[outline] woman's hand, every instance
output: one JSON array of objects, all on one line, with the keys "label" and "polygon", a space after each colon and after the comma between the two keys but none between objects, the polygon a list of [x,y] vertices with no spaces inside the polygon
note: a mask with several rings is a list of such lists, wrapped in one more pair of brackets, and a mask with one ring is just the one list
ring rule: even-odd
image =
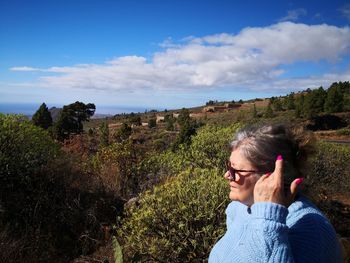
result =
[{"label": "woman's hand", "polygon": [[256,183],[254,189],[254,203],[259,202],[271,202],[283,205],[287,207],[293,202],[299,186],[302,182],[304,178],[297,178],[291,183],[289,191],[286,193],[284,193],[283,164],[283,160],[281,154],[277,158],[274,172],[271,174],[269,173],[262,176]]}]

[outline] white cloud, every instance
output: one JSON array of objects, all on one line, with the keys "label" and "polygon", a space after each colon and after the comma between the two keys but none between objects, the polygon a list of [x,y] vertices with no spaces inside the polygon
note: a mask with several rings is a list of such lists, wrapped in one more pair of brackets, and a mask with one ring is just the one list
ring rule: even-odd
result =
[{"label": "white cloud", "polygon": [[199,38],[191,37],[182,40],[180,44],[172,44],[170,39],[165,41],[163,50],[154,54],[151,60],[138,56],[128,56],[115,58],[102,64],[85,64],[66,67],[52,67],[45,69],[26,67],[12,67],[12,71],[32,71],[58,73],[54,75],[40,77],[38,84],[43,87],[64,88],[75,88],[114,91],[128,91],[133,92],[145,90],[176,90],[217,88],[224,87],[238,87],[253,90],[263,90],[267,88],[283,90],[285,88],[299,87],[303,90],[308,84],[329,81],[348,80],[350,75],[338,75],[338,79],[325,76],[314,76],[307,79],[282,79],[284,71],[280,67],[302,61],[313,63],[323,60],[333,63],[350,54],[350,27],[341,28],[324,24],[320,25],[309,25],[290,22],[284,22],[265,27],[246,28],[234,35],[226,33],[206,36]]},{"label": "white cloud", "polygon": [[27,72],[32,71],[41,71],[40,69],[31,67],[23,66],[19,66],[21,67],[14,67],[10,68],[10,70],[15,71],[29,71]]},{"label": "white cloud", "polygon": [[286,21],[295,21],[299,20],[300,17],[307,15],[307,11],[306,10],[302,8],[297,8],[299,9],[295,9],[287,11],[287,15],[278,20],[281,22]]}]

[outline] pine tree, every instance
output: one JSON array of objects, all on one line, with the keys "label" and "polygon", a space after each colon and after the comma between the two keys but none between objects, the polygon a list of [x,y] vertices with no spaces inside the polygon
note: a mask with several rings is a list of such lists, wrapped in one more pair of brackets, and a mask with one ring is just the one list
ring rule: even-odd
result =
[{"label": "pine tree", "polygon": [[339,112],[343,111],[344,101],[344,96],[342,92],[341,93],[341,88],[338,86],[334,86],[330,88],[329,87],[327,94],[327,95],[324,106],[326,112],[330,113],[335,112]]},{"label": "pine tree", "polygon": [[153,117],[149,119],[148,123],[148,127],[151,128],[155,128],[157,124],[156,119],[157,118]]},{"label": "pine tree", "polygon": [[100,147],[105,147],[109,145],[109,128],[107,122],[103,122],[100,126],[99,128],[100,136]]},{"label": "pine tree", "polygon": [[271,103],[269,103],[267,107],[264,115],[266,118],[270,118],[274,117],[274,115],[271,105]]},{"label": "pine tree", "polygon": [[294,94],[293,92],[289,94],[286,99],[287,100],[286,105],[286,106],[288,110],[292,110],[295,109],[295,103]]},{"label": "pine tree", "polygon": [[122,142],[128,139],[132,133],[132,128],[126,123],[122,123],[122,126],[115,132],[113,136],[114,138],[117,142]]},{"label": "pine tree", "polygon": [[51,114],[48,109],[48,108],[45,103],[42,103],[42,104],[39,108],[35,113],[32,118],[32,120],[33,124],[44,129],[47,129],[52,126],[52,119]]},{"label": "pine tree", "polygon": [[253,107],[252,114],[252,118],[257,118],[258,117],[257,112],[256,106],[254,102]]}]

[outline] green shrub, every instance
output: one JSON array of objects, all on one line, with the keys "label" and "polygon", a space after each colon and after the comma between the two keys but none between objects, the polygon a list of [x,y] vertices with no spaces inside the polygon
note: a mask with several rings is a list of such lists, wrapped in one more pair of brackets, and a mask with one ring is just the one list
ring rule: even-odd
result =
[{"label": "green shrub", "polygon": [[190,158],[189,162],[195,167],[206,168],[210,169],[215,168],[224,169],[226,161],[229,155],[229,142],[233,139],[235,132],[243,126],[239,124],[233,124],[227,127],[209,126],[205,126],[200,129],[195,137],[193,137],[191,146],[189,150],[189,154],[188,158]]},{"label": "green shrub", "polygon": [[326,194],[342,194],[340,193],[349,194],[350,192],[350,149],[348,146],[344,145],[322,142],[317,143],[317,150],[316,154],[313,159],[312,164],[312,169],[307,179],[308,184],[310,189],[314,193],[318,193],[323,192]]},{"label": "green shrub", "polygon": [[350,129],[348,128],[343,128],[345,129],[340,129],[336,131],[337,136],[338,135],[341,135],[350,136]]},{"label": "green shrub", "polygon": [[233,137],[235,133],[241,126],[240,124],[234,124],[227,127],[223,127],[211,125],[208,125],[200,128],[195,136],[193,136],[191,145],[188,147],[181,145],[176,152],[168,151],[161,154],[152,155],[143,161],[140,167],[140,174],[148,178],[148,180],[156,182],[165,177],[176,175],[187,168],[195,168],[224,169],[226,160],[227,160],[229,154],[228,150],[230,141]]},{"label": "green shrub", "polygon": [[16,182],[23,182],[30,181],[30,176],[44,167],[47,163],[58,155],[59,150],[59,146],[52,140],[47,131],[35,126],[29,121],[22,116],[18,115],[6,115],[0,114],[0,181],[1,189],[14,187]]},{"label": "green shrub", "polygon": [[163,185],[155,187],[153,191],[148,191],[140,195],[139,201],[129,206],[126,212],[126,216],[123,220],[119,235],[123,240],[124,257],[126,262],[144,262],[148,261],[157,262],[200,262],[206,260],[212,247],[225,231],[225,215],[224,211],[228,203],[228,188],[222,175],[213,170],[203,169],[195,169],[192,173],[188,170],[170,180]]},{"label": "green shrub", "polygon": [[[115,218],[122,205],[113,192],[107,191],[99,177],[94,177],[90,173],[82,171],[71,156],[59,150],[59,147],[43,129],[37,127],[21,116],[9,115],[0,115],[0,262],[70,262],[73,258],[83,254],[90,253],[99,246],[102,235],[101,222],[112,222]],[[6,254],[2,251],[7,246]]]},{"label": "green shrub", "polygon": [[348,214],[349,208],[347,200],[349,200],[350,186],[350,148],[344,145],[321,142],[319,142],[317,146],[317,152],[312,164],[312,169],[306,180],[306,193],[330,220],[337,233],[343,236],[349,236],[350,232],[349,226],[350,224],[350,219]]}]

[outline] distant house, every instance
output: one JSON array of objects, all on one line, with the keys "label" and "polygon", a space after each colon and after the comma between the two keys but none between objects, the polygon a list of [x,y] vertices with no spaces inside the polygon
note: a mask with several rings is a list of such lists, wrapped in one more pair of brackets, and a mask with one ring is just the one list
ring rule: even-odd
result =
[{"label": "distant house", "polygon": [[157,115],[156,118],[156,123],[164,122],[164,118],[166,117]]},{"label": "distant house", "polygon": [[202,111],[205,112],[212,112],[223,111],[231,109],[238,108],[242,105],[240,104],[226,103],[222,106],[210,106],[204,107]]}]

